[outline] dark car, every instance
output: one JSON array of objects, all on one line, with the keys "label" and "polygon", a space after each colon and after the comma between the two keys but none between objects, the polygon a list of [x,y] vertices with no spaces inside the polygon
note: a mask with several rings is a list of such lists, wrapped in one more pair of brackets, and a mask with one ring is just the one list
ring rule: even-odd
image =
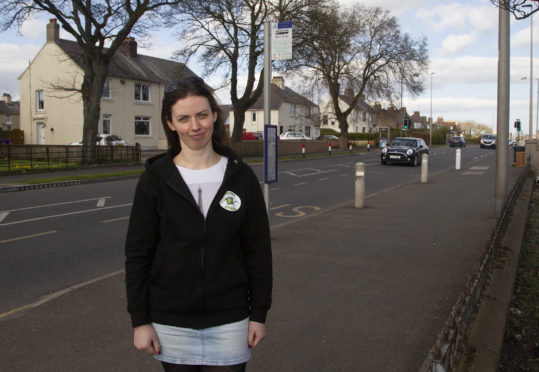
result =
[{"label": "dark car", "polygon": [[392,141],[390,145],[382,149],[381,156],[381,162],[384,166],[389,163],[404,163],[416,166],[421,163],[421,158],[423,154],[428,154],[429,150],[423,139],[411,137],[397,137]]},{"label": "dark car", "polygon": [[451,146],[449,147],[465,147],[466,145],[466,143],[463,137],[461,136],[453,136],[450,141],[449,145]]},{"label": "dark car", "polygon": [[482,136],[481,134],[480,144],[480,148],[483,148],[496,149],[496,135],[490,134],[483,134]]}]

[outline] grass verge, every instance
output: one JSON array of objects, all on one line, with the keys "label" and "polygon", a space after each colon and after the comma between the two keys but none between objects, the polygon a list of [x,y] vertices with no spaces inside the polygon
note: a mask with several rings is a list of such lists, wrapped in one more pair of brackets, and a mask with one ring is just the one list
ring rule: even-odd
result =
[{"label": "grass verge", "polygon": [[36,184],[58,182],[65,181],[82,180],[104,178],[119,177],[136,175],[140,175],[144,170],[134,170],[132,171],[113,172],[94,174],[76,175],[45,178],[24,180],[25,181],[19,181],[19,183],[26,184]]}]

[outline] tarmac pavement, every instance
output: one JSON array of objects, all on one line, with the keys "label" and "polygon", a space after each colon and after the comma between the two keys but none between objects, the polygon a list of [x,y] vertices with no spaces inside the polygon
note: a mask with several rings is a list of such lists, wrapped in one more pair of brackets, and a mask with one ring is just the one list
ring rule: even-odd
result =
[{"label": "tarmac pavement", "polygon": [[[418,371],[488,241],[496,223],[494,196],[495,166],[486,159],[480,159],[458,171],[451,169],[431,176],[428,183],[422,184],[418,180],[367,198],[363,209],[355,209],[353,200],[296,222],[282,224],[271,229],[274,261],[274,301],[267,320],[268,339],[255,351],[247,369],[253,371]],[[70,289],[44,302],[0,319],[0,371],[161,371],[159,363],[134,349],[124,290],[123,273],[117,273]],[[524,169],[512,167],[509,171],[509,189],[513,186]],[[6,178],[0,178],[0,184],[8,183]]]}]

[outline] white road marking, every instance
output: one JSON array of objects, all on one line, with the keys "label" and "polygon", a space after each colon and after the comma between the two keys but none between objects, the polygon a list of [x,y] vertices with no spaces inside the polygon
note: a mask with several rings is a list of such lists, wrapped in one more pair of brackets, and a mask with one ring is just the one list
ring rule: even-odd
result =
[{"label": "white road marking", "polygon": [[106,199],[104,198],[100,198],[102,199],[99,199],[96,206],[99,207],[104,207],[105,205]]},{"label": "white road marking", "polygon": [[331,179],[328,177],[326,178],[319,179],[319,181],[323,181]]},{"label": "white road marking", "polygon": [[299,183],[293,184],[293,186],[298,186],[303,185],[309,183],[307,182],[303,182]]},{"label": "white road marking", "polygon": [[67,202],[57,203],[44,205],[15,209],[3,211],[1,212],[10,212],[26,210],[41,208],[49,207],[53,206],[71,204],[97,200],[111,198],[111,196],[104,196],[106,197],[93,198]]},{"label": "white road marking", "polygon": [[30,222],[47,219],[67,216],[80,214],[98,211],[101,211],[107,209],[119,208],[124,207],[130,206],[133,204],[131,203],[127,203],[127,204],[105,207],[94,209],[78,211],[74,212],[66,213],[55,215],[40,217],[29,219],[0,224],[0,227]]},{"label": "white road marking", "polygon": [[56,233],[58,231],[53,230],[51,231],[50,231],[39,233],[23,236],[13,238],[2,240],[0,240],[0,243],[6,243],[14,241],[32,238],[42,236]]},{"label": "white road marking", "polygon": [[6,218],[9,214],[9,212],[2,212],[4,213],[0,213],[0,222]]},{"label": "white road marking", "polygon": [[487,166],[473,166],[468,169],[470,170],[487,170],[491,167]]}]

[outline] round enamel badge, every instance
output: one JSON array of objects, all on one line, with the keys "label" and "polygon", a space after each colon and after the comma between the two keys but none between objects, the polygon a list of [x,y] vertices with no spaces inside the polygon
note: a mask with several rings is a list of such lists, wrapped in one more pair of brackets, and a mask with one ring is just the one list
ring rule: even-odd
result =
[{"label": "round enamel badge", "polygon": [[232,211],[232,212],[236,211],[240,208],[241,204],[241,199],[236,194],[231,191],[227,191],[224,195],[220,202],[221,207],[225,209],[225,210]]}]

